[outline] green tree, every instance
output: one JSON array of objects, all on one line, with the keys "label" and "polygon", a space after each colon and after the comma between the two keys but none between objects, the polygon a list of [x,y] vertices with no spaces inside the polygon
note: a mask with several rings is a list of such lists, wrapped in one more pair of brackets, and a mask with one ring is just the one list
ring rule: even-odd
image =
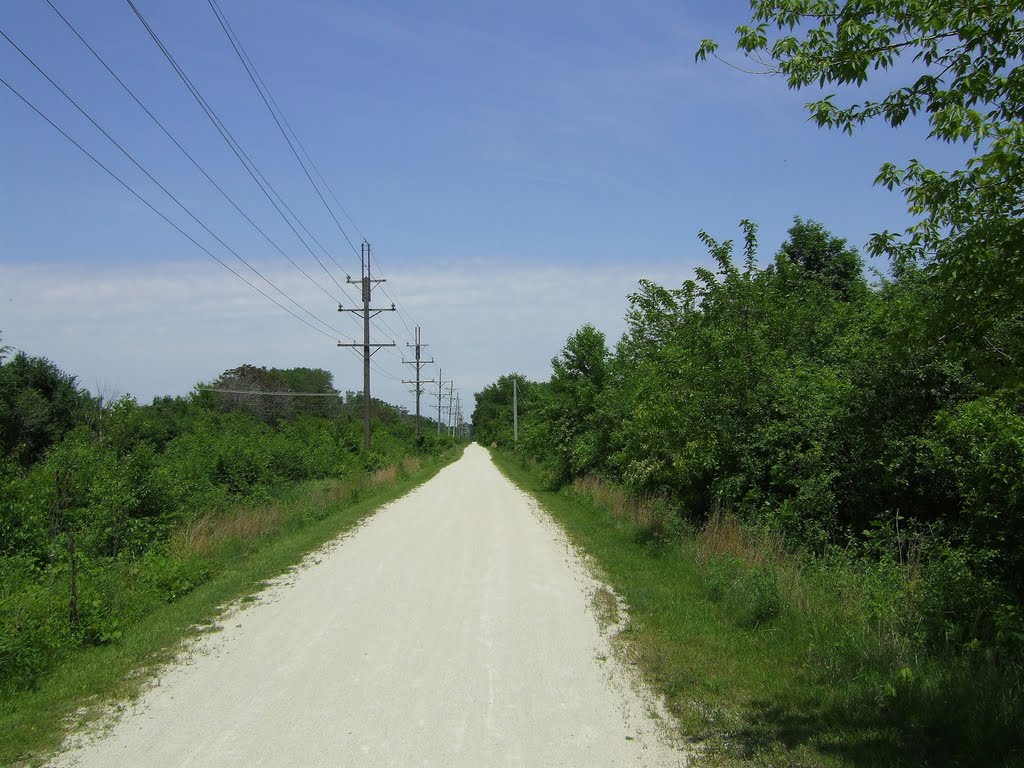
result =
[{"label": "green tree", "polygon": [[0,366],[0,451],[6,456],[13,456],[24,466],[38,460],[49,447],[59,440],[79,423],[91,399],[88,393],[78,387],[76,377],[62,371],[46,358],[29,356],[20,351]]},{"label": "green tree", "polygon": [[[333,374],[327,370],[303,367],[287,369],[270,368],[269,374],[280,376],[286,389],[298,393],[338,394],[333,384]],[[300,414],[330,418],[337,415],[339,408],[339,400],[329,397],[292,397],[292,409],[296,414]]]},{"label": "green tree", "polygon": [[493,443],[506,447],[511,447],[514,441],[513,416],[514,384],[518,392],[518,409],[521,429],[525,427],[526,421],[534,415],[534,384],[521,374],[514,373],[501,376],[494,384],[489,385],[474,395],[475,405],[472,420],[475,437],[481,444],[488,445]]},{"label": "green tree", "polygon": [[606,456],[610,429],[601,411],[601,401],[609,367],[609,355],[604,334],[588,323],[569,337],[560,354],[552,360],[553,373],[542,411],[549,427],[550,444],[556,460],[556,480],[561,483],[597,470],[601,467]]},{"label": "green tree", "polygon": [[290,369],[265,368],[246,364],[224,372],[210,385],[212,389],[224,391],[205,395],[203,399],[215,404],[222,411],[240,410],[271,424],[283,420],[292,419],[299,415],[308,415],[329,418],[338,415],[340,407],[339,400],[332,397],[293,397],[279,393],[338,394],[333,385],[333,376],[329,371],[302,367]]},{"label": "green tree", "polygon": [[807,275],[833,290],[845,299],[862,298],[868,289],[862,274],[863,264],[856,250],[848,247],[844,239],[833,236],[818,222],[801,220],[798,216],[788,232],[788,239],[783,243],[777,256],[777,262],[783,260],[798,267]]},{"label": "green tree", "polygon": [[[873,70],[887,70],[908,59],[914,62],[914,80],[891,90],[884,98],[839,107],[830,93],[807,105],[817,124],[850,132],[867,121],[879,118],[895,128],[920,111],[926,114],[933,139],[968,143],[976,153],[963,169],[947,172],[929,170],[916,162],[901,170],[885,165],[879,181],[904,188],[913,210],[927,217],[912,228],[913,243],[940,246],[947,226],[956,234],[978,226],[1002,226],[1021,212],[1024,84],[1019,68],[1024,54],[1024,23],[1019,2],[947,0],[926,3],[893,0],[752,0],[750,23],[737,28],[739,51],[763,65],[764,71],[784,75],[790,87],[863,85]],[[715,41],[703,40],[696,54],[700,60],[718,50]],[[772,40],[768,37],[771,29],[783,33]]]}]

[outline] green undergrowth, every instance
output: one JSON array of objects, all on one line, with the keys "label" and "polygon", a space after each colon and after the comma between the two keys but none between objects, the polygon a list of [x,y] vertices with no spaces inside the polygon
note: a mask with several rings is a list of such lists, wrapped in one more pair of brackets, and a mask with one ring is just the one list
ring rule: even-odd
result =
[{"label": "green undergrowth", "polygon": [[1022,661],[979,648],[928,648],[915,633],[911,590],[919,588],[900,571],[842,556],[824,559],[788,552],[778,539],[746,530],[730,519],[712,519],[702,531],[665,523],[656,506],[643,507],[616,490],[597,491],[598,482],[553,491],[542,472],[507,454],[493,450],[495,463],[510,479],[537,498],[624,599],[630,612],[623,647],[678,720],[681,738],[694,743],[697,764],[787,766],[1024,766],[1024,707],[1021,700]]},{"label": "green undergrowth", "polygon": [[[0,765],[36,765],[58,746],[65,734],[101,716],[107,703],[134,696],[160,664],[174,658],[183,641],[213,627],[224,606],[259,591],[265,582],[300,562],[304,555],[357,525],[383,504],[396,499],[427,480],[462,454],[459,448],[434,457],[404,460],[399,464],[347,479],[309,481],[281,487],[259,502],[242,502],[202,517],[174,533],[165,549],[119,567],[106,563],[105,572],[85,581],[93,585],[91,593],[80,595],[80,611],[105,609],[107,616],[118,616],[96,624],[104,636],[95,638],[92,644],[60,652],[48,661],[47,670],[32,687],[0,686]],[[67,619],[66,585],[58,575],[40,588],[39,603],[51,607],[52,623],[64,625]],[[46,620],[35,630],[47,632]]]}]

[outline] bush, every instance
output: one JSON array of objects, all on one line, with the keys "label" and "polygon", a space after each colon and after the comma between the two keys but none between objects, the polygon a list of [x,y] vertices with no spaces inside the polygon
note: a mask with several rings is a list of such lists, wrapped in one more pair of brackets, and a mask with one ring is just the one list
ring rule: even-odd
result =
[{"label": "bush", "polygon": [[[36,373],[53,379],[55,369],[49,362],[19,357],[0,368],[0,686],[29,688],[60,656],[76,646],[118,642],[123,628],[165,603],[176,601],[211,577],[212,564],[226,549],[250,547],[255,540],[281,531],[282,520],[275,503],[280,483],[376,472],[380,481],[392,476],[383,471],[421,449],[437,454],[453,445],[454,439],[427,433],[416,447],[412,424],[394,408],[375,402],[375,451],[361,452],[361,423],[329,407],[321,416],[316,408],[296,407],[294,419],[283,413],[265,422],[238,409],[213,409],[207,397],[164,399],[143,407],[126,397],[105,408],[73,389],[71,376],[61,379],[61,392],[44,397]],[[74,537],[76,558],[77,622],[72,628],[69,542]],[[362,482],[345,484],[345,496],[357,500]],[[327,506],[303,518],[307,524],[328,514]],[[97,406],[86,412],[73,412],[71,406],[80,401]],[[208,527],[196,525],[201,520],[215,521]]]},{"label": "bush", "polygon": [[51,590],[42,583],[28,581],[16,590],[6,589],[0,597],[0,689],[29,689],[63,651],[75,643],[70,633],[67,603],[56,600]]},{"label": "bush", "polygon": [[173,602],[207,581],[211,575],[211,568],[208,562],[199,557],[191,556],[184,559],[178,559],[162,553],[149,551],[134,566],[139,581],[145,592],[153,599],[161,603]]},{"label": "bush", "polygon": [[943,411],[936,417],[934,435],[927,443],[926,465],[936,478],[951,478],[963,503],[963,511],[950,521],[950,531],[963,538],[972,549],[985,553],[991,567],[1007,583],[1014,586],[1019,594],[1024,592],[1024,414],[1000,397],[988,396]]},{"label": "bush", "polygon": [[74,642],[70,632],[68,602],[58,598],[53,589],[52,579],[46,580],[44,570],[31,557],[20,555],[0,558],[0,689],[29,689],[56,657]]},{"label": "bush", "polygon": [[774,567],[764,564],[747,565],[737,558],[730,555],[717,555],[708,558],[705,564],[706,582],[709,599],[724,605],[731,619],[737,626],[755,628],[768,624],[778,616],[782,608],[782,599],[777,571]]},{"label": "bush", "polygon": [[744,573],[727,596],[726,603],[737,625],[755,628],[770,623],[780,613],[782,605],[777,573],[774,569],[763,565],[754,565]]}]

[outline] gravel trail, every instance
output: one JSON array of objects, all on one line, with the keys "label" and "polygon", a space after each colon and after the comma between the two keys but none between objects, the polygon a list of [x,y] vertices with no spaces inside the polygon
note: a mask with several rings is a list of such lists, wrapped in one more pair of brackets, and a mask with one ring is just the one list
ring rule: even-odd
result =
[{"label": "gravel trail", "polygon": [[381,510],[355,532],[310,557],[306,566],[264,591],[250,607],[226,614],[221,632],[202,637],[101,735],[76,737],[53,766],[219,766],[594,766],[684,766],[685,754],[667,743],[653,703],[618,663],[590,604],[599,584],[591,578],[557,526],[495,469],[485,449],[471,444],[462,459],[413,492]]}]

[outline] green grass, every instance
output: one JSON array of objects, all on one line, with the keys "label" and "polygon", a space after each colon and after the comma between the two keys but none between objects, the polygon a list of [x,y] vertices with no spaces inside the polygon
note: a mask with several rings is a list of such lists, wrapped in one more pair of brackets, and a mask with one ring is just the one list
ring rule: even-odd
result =
[{"label": "green grass", "polygon": [[725,558],[707,557],[708,541],[696,532],[661,536],[571,489],[554,492],[546,488],[539,472],[501,451],[492,451],[496,464],[513,481],[536,498],[582,550],[590,555],[603,577],[627,602],[630,621],[621,646],[678,719],[681,737],[700,745],[699,764],[786,766],[984,766],[1024,764],[1020,700],[998,700],[1012,689],[999,679],[1000,669],[955,658],[885,656],[898,642],[875,631],[864,615],[858,574],[838,568],[766,564],[745,568]]},{"label": "green grass", "polygon": [[214,576],[173,603],[161,606],[139,621],[124,628],[116,643],[88,647],[64,656],[33,690],[5,694],[0,704],[0,765],[37,765],[59,745],[65,734],[102,715],[106,703],[135,696],[159,665],[173,658],[183,641],[212,626],[223,606],[258,591],[264,583],[301,561],[304,555],[357,525],[381,506],[429,479],[461,454],[461,449],[409,471],[385,471],[355,484],[336,481],[307,482],[282,490],[273,500],[257,507],[243,506],[189,537],[181,547],[200,549]]}]

